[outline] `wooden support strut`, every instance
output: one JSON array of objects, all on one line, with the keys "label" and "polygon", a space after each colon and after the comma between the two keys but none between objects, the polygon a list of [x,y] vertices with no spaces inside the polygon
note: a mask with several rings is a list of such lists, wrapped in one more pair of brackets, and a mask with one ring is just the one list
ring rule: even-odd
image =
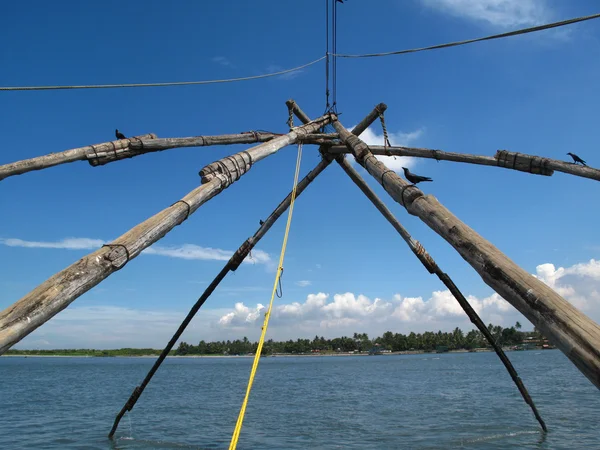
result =
[{"label": "wooden support strut", "polygon": [[[136,257],[146,248],[163,237],[176,226],[183,222],[201,206],[225,189],[247,171],[252,163],[256,163],[286,146],[295,143],[298,139],[315,131],[331,121],[331,115],[328,114],[287,134],[239,153],[226,162],[220,162],[209,180],[172,205],[138,225],[109,244],[84,257],[55,275],[0,313],[0,355],[66,307],[78,297],[124,266],[128,261]],[[246,165],[242,170],[241,162]],[[232,171],[227,173],[224,167]]]},{"label": "wooden support strut", "polygon": [[[120,422],[126,411],[131,411],[143,391],[190,322],[220,283],[230,271],[235,271],[254,247],[290,205],[292,194],[291,192],[277,207],[262,224],[253,236],[247,239],[238,249],[215,278],[206,289],[198,300],[193,306],[177,330],[161,353],[140,385],[135,387],[130,397],[117,415],[108,437],[112,438]],[[320,161],[318,165],[299,182],[296,188],[296,199],[306,188],[332,161],[332,157],[326,156]]]},{"label": "wooden support strut", "polygon": [[[160,139],[153,133],[77,148],[7,164],[0,166],[0,180],[32,171],[45,169],[62,164],[87,160],[90,165],[95,167],[144,154],[176,148],[196,147],[238,144],[250,144],[260,142],[266,142],[283,135],[264,131],[250,131],[237,134],[186,137],[182,138],[164,138]],[[300,141],[307,144],[315,144],[319,145],[333,142],[338,136],[334,133],[311,133],[299,137]]]},{"label": "wooden support strut", "polygon": [[156,138],[155,134],[150,133],[121,140],[117,140],[63,151],[3,165],[0,166],[0,180],[4,179],[11,176],[18,175],[32,171],[45,169],[62,164],[93,159],[95,154],[101,154],[118,153],[123,149],[127,149],[131,142],[137,140],[143,140],[148,141]]},{"label": "wooden support strut", "polygon": [[547,285],[519,267],[498,249],[448,211],[434,196],[426,195],[417,187],[408,183],[387,167],[373,155],[366,144],[343,127],[336,117],[332,123],[339,135],[341,140],[353,154],[358,162],[375,178],[395,201],[406,208],[409,213],[418,217],[456,249],[459,253],[479,274],[484,282],[518,310],[557,346],[594,385],[600,389],[600,326],[564,299]]},{"label": "wooden support strut", "polygon": [[[420,243],[412,237],[353,167],[347,161],[344,154],[339,154],[336,158],[337,162],[354,182],[401,236],[415,255],[429,272],[436,275],[446,286],[461,306],[471,321],[487,339],[494,349],[510,375],[525,401],[530,407],[534,415],[546,433],[547,428],[527,390],[512,364],[502,349],[496,342],[486,326],[458,288],[447,274],[443,272]],[[380,104],[361,122],[352,130],[352,134],[358,136],[381,114],[387,109],[386,104]],[[297,117],[305,123],[310,120],[308,116],[296,106],[293,110]]]},{"label": "wooden support strut", "polygon": [[[600,170],[591,167],[578,165],[568,162],[532,155],[499,150],[494,157],[451,152],[435,149],[398,146],[385,147],[381,146],[369,146],[370,152],[375,155],[401,156],[425,158],[489,166],[500,167],[545,176],[551,176],[556,171],[600,181]],[[326,144],[327,152],[334,155],[352,153],[345,145]]]},{"label": "wooden support strut", "polygon": [[[221,145],[243,144],[259,142],[267,142],[277,137],[283,135],[262,131],[250,131],[238,134],[205,136],[200,136],[180,138],[148,139],[133,140],[128,147],[123,149],[118,152],[107,152],[100,154],[96,157],[93,155],[89,155],[90,164],[94,166],[106,164],[113,161],[129,158],[139,155],[152,152],[162,151],[175,148],[198,147]],[[338,137],[337,134],[329,133],[327,134],[313,134],[303,135],[299,140],[307,144],[322,144],[331,142]]]},{"label": "wooden support strut", "polygon": [[472,322],[486,338],[501,360],[525,401],[530,407],[535,417],[545,433],[547,428],[527,390],[512,364],[502,349],[496,342],[484,323],[462,293],[447,274],[443,272],[420,243],[412,237],[364,180],[353,167],[349,164],[344,155],[337,155],[336,161],[366,196],[402,237],[412,251],[430,273],[437,275],[458,302]]}]

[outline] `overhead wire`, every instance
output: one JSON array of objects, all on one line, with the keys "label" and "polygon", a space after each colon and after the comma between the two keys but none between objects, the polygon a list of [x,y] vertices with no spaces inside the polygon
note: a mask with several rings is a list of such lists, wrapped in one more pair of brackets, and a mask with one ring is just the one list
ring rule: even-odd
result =
[{"label": "overhead wire", "polygon": [[[447,48],[485,41],[509,37],[555,28],[589,20],[600,18],[600,13],[561,21],[489,36],[424,47],[387,52],[363,54],[338,54],[337,51],[335,18],[336,19],[335,5],[337,1],[333,0],[334,4],[332,14],[334,19],[332,25],[333,30],[332,45],[333,52],[329,52],[329,40],[328,41],[325,55],[308,63],[289,69],[265,74],[234,78],[194,81],[147,83],[96,84],[92,85],[58,85],[36,86],[0,86],[0,91],[30,91],[53,90],[84,89],[126,88],[149,87],[156,87],[211,84],[236,82],[266,78],[281,75],[299,70],[315,64],[323,60],[327,60],[326,76],[330,76],[330,66],[331,64],[332,91],[334,105],[336,98],[335,88],[337,83],[336,78],[337,58],[358,58],[379,57],[412,53]],[[327,20],[329,24],[329,10],[327,10]],[[327,94],[329,97],[329,81],[327,87]],[[329,39],[329,26],[327,25],[327,34]]]},{"label": "overhead wire", "polygon": [[484,41],[509,37],[524,34],[550,29],[585,21],[600,18],[600,13],[589,15],[547,24],[521,29],[499,34],[484,37],[453,42],[425,47],[378,53],[360,54],[339,54],[335,53],[330,56],[342,58],[357,58],[378,57],[411,53],[446,48],[463,45]]},{"label": "overhead wire", "polygon": [[197,81],[172,82],[154,83],[109,84],[87,85],[42,86],[0,87],[0,91],[22,91],[45,90],[78,89],[124,88],[147,87],[179,86],[184,85],[195,85],[223,83],[242,81],[271,77],[288,73],[302,69],[317,63],[328,57],[325,55],[315,60],[297,67],[280,71],[259,75],[226,79],[221,79]]}]

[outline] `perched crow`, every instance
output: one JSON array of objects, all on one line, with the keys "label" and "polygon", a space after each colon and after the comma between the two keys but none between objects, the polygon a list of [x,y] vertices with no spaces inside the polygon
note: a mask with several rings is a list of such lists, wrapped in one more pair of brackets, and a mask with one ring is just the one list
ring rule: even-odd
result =
[{"label": "perched crow", "polygon": [[576,163],[579,162],[583,165],[586,166],[586,162],[576,155],[570,152],[566,153],[571,156],[573,158],[574,162],[574,164],[578,164]]},{"label": "perched crow", "polygon": [[407,168],[403,167],[401,168],[403,168],[406,179],[414,184],[425,181],[433,181],[431,178],[417,175],[410,172]]},{"label": "perched crow", "polygon": [[264,221],[260,220],[259,221],[260,226],[262,226],[264,223]]},{"label": "perched crow", "polygon": [[115,131],[116,138],[119,139],[126,139],[125,135],[124,135],[120,132],[119,131],[117,128]]}]

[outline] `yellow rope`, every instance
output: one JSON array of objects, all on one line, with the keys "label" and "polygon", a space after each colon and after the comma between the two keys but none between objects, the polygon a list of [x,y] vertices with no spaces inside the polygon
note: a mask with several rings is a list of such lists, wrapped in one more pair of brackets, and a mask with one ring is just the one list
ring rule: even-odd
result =
[{"label": "yellow rope", "polygon": [[229,450],[235,450],[236,448],[239,436],[242,426],[247,404],[262,350],[274,299],[281,274],[283,270],[283,262],[287,244],[296,194],[296,190],[298,181],[300,165],[302,154],[302,144],[298,144],[298,151],[294,181],[284,238],[280,255],[279,263],[276,275],[269,307],[266,313],[259,342],[253,363],[249,379],[245,397],[241,407],[237,422],[232,437]]}]

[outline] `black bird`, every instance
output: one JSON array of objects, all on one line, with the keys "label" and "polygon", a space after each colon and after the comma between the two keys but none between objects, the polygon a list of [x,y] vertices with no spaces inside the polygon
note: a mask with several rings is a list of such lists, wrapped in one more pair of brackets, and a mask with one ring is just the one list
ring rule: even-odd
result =
[{"label": "black bird", "polygon": [[576,155],[570,152],[566,153],[571,156],[573,158],[574,162],[574,164],[578,164],[576,163],[579,162],[583,165],[586,166],[586,162]]},{"label": "black bird", "polygon": [[117,139],[126,139],[125,134],[124,136],[121,132],[120,133],[118,129],[115,130],[115,135]]},{"label": "black bird", "polygon": [[407,168],[403,167],[401,168],[403,168],[406,179],[413,183],[414,184],[425,181],[433,181],[431,178],[417,175],[410,172]]},{"label": "black bird", "polygon": [[260,220],[259,221],[260,226],[262,226],[264,223],[264,221]]}]

